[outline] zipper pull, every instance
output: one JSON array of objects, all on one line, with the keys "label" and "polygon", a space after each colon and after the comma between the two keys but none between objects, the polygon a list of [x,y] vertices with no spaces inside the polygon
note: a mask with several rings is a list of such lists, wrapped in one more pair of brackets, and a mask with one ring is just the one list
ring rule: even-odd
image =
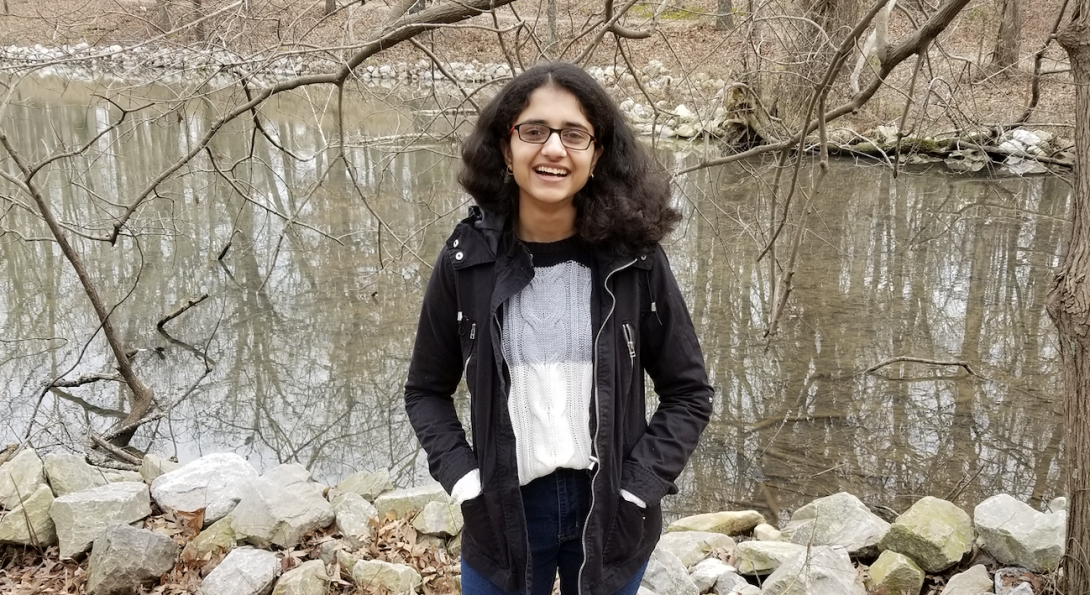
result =
[{"label": "zipper pull", "polygon": [[634,343],[632,336],[631,328],[628,323],[624,323],[622,326],[623,331],[631,360],[635,359],[636,355]]},{"label": "zipper pull", "polygon": [[475,340],[476,328],[476,323],[473,323],[471,326],[469,338],[471,340]]}]

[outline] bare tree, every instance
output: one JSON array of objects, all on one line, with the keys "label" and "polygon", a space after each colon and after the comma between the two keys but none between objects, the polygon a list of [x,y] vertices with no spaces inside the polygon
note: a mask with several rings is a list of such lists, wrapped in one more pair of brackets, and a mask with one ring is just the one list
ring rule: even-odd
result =
[{"label": "bare tree", "polygon": [[1071,208],[1071,234],[1066,255],[1049,294],[1047,308],[1059,332],[1059,345],[1064,364],[1065,396],[1065,433],[1064,444],[1067,494],[1070,499],[1067,526],[1066,560],[1064,564],[1064,592],[1072,595],[1090,592],[1090,478],[1086,471],[1090,468],[1090,0],[1075,1],[1070,19],[1057,36],[1070,59],[1076,92],[1075,123],[1076,163],[1074,181],[1074,198]]},{"label": "bare tree", "polygon": [[1022,22],[1022,15],[1021,0],[1003,0],[999,13],[1000,17],[999,27],[992,55],[992,67],[997,70],[1003,70],[1016,65],[1019,59]]}]

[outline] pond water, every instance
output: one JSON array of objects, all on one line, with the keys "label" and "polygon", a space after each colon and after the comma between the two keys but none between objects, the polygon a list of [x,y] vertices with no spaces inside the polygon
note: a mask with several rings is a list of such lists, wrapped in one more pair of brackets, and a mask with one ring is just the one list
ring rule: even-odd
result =
[{"label": "pond water", "polygon": [[[137,350],[137,371],[171,413],[137,433],[133,446],[188,461],[209,452],[236,451],[264,470],[280,462],[299,461],[328,483],[360,469],[389,468],[401,488],[429,481],[421,452],[403,413],[401,394],[422,290],[440,244],[469,205],[456,184],[456,118],[437,113],[444,101],[425,90],[354,90],[345,110],[345,160],[338,160],[335,93],[317,88],[272,102],[260,114],[266,132],[285,152],[240,120],[225,127],[206,151],[170,178],[137,210],[116,246],[86,236],[104,236],[156,173],[188,151],[235,95],[211,92],[205,100],[173,103],[178,87],[75,83],[44,77],[20,82],[2,119],[4,131],[29,160],[86,144],[88,152],[44,166],[37,179],[109,304],[127,347]],[[947,498],[967,508],[1000,491],[1038,504],[1062,492],[1060,448],[1062,382],[1055,333],[1042,305],[1066,237],[1070,187],[1059,177],[993,179],[928,171],[893,172],[882,164],[836,161],[818,194],[797,257],[793,291],[776,335],[766,338],[774,281],[770,254],[759,258],[769,238],[774,163],[753,162],[691,173],[678,180],[676,199],[686,217],[665,246],[692,310],[717,396],[712,421],[667,508],[672,516],[723,509],[758,509],[774,520],[814,498],[846,489],[872,505],[902,511],[924,494]],[[46,392],[41,389],[53,379],[112,372],[113,363],[76,276],[23,194],[0,181],[0,442],[29,439],[42,450],[83,449],[89,428],[101,431],[116,421],[127,399],[117,384],[105,382]],[[660,144],[657,154],[672,169],[691,165],[715,147]],[[149,97],[164,102],[153,110],[131,113],[120,129],[105,130],[123,107],[136,107]],[[773,256],[785,268],[794,234],[792,215]],[[407,149],[366,139],[431,135]],[[156,331],[158,320],[204,294],[207,298]],[[896,357],[962,363],[966,366],[898,361],[866,371]],[[1,153],[3,171],[17,172],[9,155]],[[801,172],[806,193],[812,171]]]}]

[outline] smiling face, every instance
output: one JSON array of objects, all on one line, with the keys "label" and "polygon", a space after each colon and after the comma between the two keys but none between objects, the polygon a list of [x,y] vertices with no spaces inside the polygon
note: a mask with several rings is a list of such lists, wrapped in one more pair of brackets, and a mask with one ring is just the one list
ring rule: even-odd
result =
[{"label": "smiling face", "polygon": [[[517,132],[513,130],[504,149],[505,159],[519,188],[519,228],[535,227],[537,223],[544,223],[551,227],[570,219],[570,236],[574,231],[575,207],[573,201],[575,194],[584,187],[601,153],[601,149],[595,141],[585,150],[570,149],[563,145],[559,134],[550,134],[543,145],[522,141]],[[527,106],[516,118],[512,125],[538,123],[555,129],[576,128],[593,135],[595,131],[587,118],[577,97],[568,91],[552,85],[545,85],[532,92]]]}]

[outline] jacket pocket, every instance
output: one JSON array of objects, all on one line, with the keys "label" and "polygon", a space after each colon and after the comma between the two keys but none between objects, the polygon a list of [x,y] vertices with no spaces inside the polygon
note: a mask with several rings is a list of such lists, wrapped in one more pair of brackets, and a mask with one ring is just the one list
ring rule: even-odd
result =
[{"label": "jacket pocket", "polygon": [[628,560],[640,551],[646,532],[646,510],[618,495],[618,502],[616,512],[607,534],[603,552],[603,560],[607,565],[621,563]]},{"label": "jacket pocket", "polygon": [[488,512],[484,494],[465,501],[461,504],[461,508],[464,522],[462,532],[463,548],[472,548],[477,555],[482,555],[498,563],[496,555],[500,542],[497,538],[491,516]]},{"label": "jacket pocket", "polygon": [[477,341],[478,325],[472,320],[468,318],[460,318],[458,328],[463,366],[463,377],[467,384],[472,389],[474,384],[477,360],[476,349]]}]

